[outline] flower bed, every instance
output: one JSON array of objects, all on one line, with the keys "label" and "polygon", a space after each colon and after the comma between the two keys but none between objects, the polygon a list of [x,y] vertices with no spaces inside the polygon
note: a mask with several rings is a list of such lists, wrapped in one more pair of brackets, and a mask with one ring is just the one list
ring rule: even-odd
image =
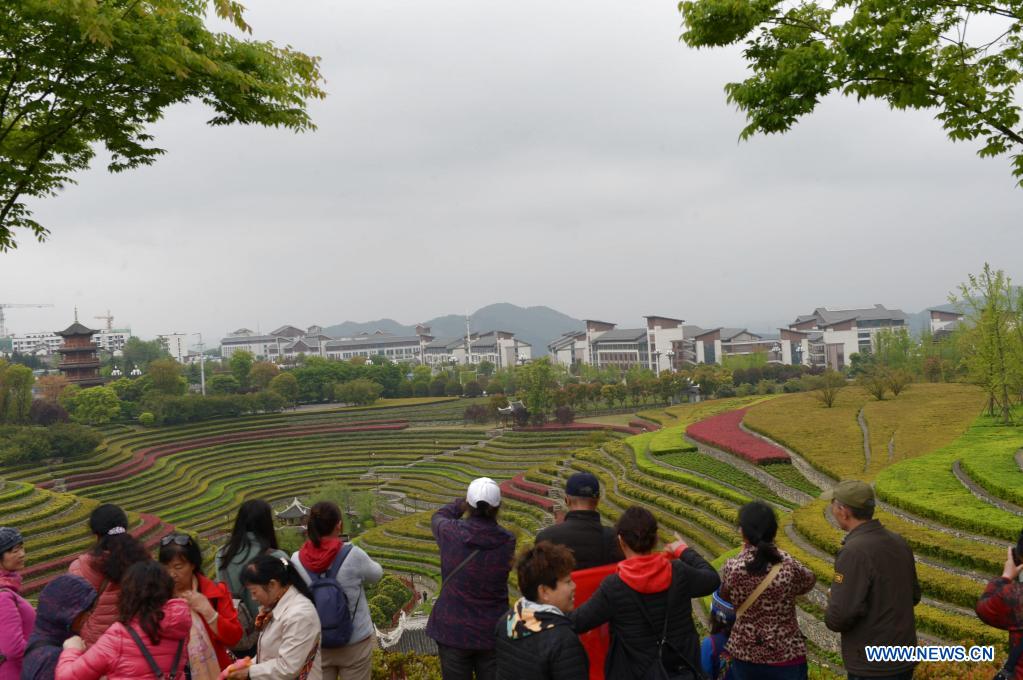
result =
[{"label": "flower bed", "polygon": [[743,431],[740,426],[748,409],[743,408],[718,415],[688,426],[686,430],[686,435],[697,441],[733,454],[757,465],[780,462],[791,462],[788,454],[781,448],[768,443]]},{"label": "flower bed", "polygon": [[549,498],[536,495],[521,490],[516,487],[511,480],[506,480],[500,484],[502,498],[506,498],[518,501],[523,503],[537,506],[551,513],[554,508],[554,502]]},{"label": "flower bed", "polygon": [[547,496],[549,492],[549,487],[545,485],[527,481],[522,474],[517,474],[511,481],[513,486],[526,492],[541,496]]}]

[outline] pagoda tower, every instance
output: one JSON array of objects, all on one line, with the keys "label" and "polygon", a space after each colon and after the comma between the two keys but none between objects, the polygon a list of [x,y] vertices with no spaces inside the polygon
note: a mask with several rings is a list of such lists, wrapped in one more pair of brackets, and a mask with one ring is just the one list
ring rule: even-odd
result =
[{"label": "pagoda tower", "polygon": [[66,329],[55,334],[63,338],[63,344],[57,351],[62,355],[58,367],[61,373],[70,383],[86,387],[102,385],[105,380],[99,375],[100,361],[97,353],[98,349],[96,344],[92,342],[92,336],[98,331],[90,329],[79,323],[76,310],[74,323]]}]

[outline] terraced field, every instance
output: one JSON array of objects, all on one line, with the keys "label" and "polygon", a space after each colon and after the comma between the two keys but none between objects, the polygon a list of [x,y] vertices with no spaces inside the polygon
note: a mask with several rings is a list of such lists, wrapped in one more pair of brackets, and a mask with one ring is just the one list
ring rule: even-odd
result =
[{"label": "terraced field", "polygon": [[[922,640],[1004,643],[1005,634],[982,625],[971,611],[986,578],[1000,571],[1006,540],[1014,540],[1023,520],[1023,432],[978,417],[984,401],[978,391],[959,385],[915,385],[897,399],[877,403],[855,388],[844,389],[834,409],[826,409],[809,395],[733,398],[642,412],[627,421],[636,433],[657,423],[661,429],[629,436],[622,432],[573,430],[503,431],[462,425],[463,400],[374,409],[309,411],[153,430],[114,429],[91,459],[0,470],[8,481],[0,490],[0,524],[18,525],[30,539],[30,585],[37,587],[89,543],[82,522],[95,502],[114,501],[134,512],[135,531],[152,542],[172,524],[219,541],[240,502],[252,496],[285,501],[331,479],[378,493],[381,523],[357,540],[390,570],[417,576],[428,589],[436,583],[440,564],[428,524],[431,510],[461,495],[470,479],[485,474],[500,481],[506,498],[501,517],[524,545],[559,512],[564,479],[578,469],[597,474],[607,491],[600,510],[610,522],[632,503],[650,508],[662,522],[666,540],[674,530],[709,558],[719,562],[740,547],[735,514],[741,505],[757,497],[774,505],[784,522],[779,544],[816,571],[819,586],[801,602],[801,621],[822,678],[837,664],[837,638],[819,623],[842,535],[816,496],[841,476],[873,480],[884,503],[879,514],[883,523],[906,537],[916,551],[925,600],[916,610]],[[961,668],[930,666],[918,677],[958,677]],[[773,452],[759,458],[745,448]]]}]

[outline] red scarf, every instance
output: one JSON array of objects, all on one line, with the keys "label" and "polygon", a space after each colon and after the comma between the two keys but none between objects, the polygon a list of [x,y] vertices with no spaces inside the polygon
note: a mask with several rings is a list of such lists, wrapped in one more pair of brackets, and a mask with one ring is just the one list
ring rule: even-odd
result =
[{"label": "red scarf", "polygon": [[299,552],[300,561],[307,572],[319,574],[328,570],[335,557],[342,548],[343,542],[338,538],[329,537],[320,539],[320,546],[315,546],[310,540],[305,542]]}]

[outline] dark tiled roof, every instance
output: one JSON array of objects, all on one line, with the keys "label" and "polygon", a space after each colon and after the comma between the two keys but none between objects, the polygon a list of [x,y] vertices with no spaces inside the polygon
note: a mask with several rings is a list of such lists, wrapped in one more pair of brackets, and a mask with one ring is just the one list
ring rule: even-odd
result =
[{"label": "dark tiled roof", "polygon": [[271,343],[276,343],[278,339],[277,337],[270,335],[254,335],[250,336],[244,336],[223,338],[221,341],[221,345],[241,345],[248,344]]},{"label": "dark tiled roof", "polygon": [[326,343],[326,349],[331,350],[356,349],[358,348],[411,344],[418,345],[421,339],[417,336],[368,336],[347,340],[332,340]]},{"label": "dark tiled roof", "polygon": [[77,321],[64,330],[56,332],[55,334],[62,337],[88,335],[92,335],[98,332],[97,330],[89,329]]},{"label": "dark tiled roof", "polygon": [[647,333],[647,329],[642,328],[638,329],[616,329],[604,332],[597,337],[592,344],[599,344],[607,342],[633,342],[646,339]]}]

